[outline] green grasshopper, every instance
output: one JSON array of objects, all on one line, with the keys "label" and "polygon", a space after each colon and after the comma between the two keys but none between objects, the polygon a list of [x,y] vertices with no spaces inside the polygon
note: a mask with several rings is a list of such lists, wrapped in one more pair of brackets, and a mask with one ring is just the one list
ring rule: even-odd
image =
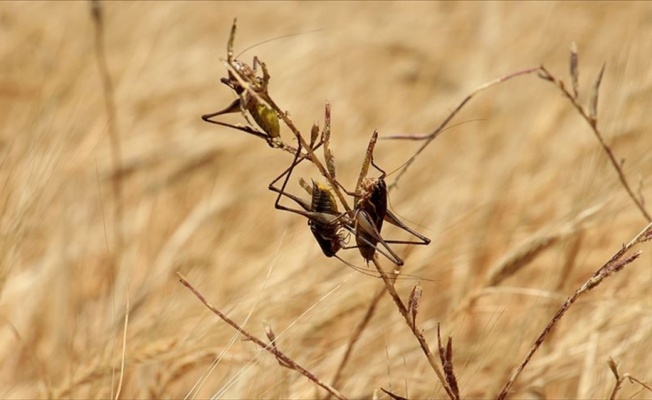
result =
[{"label": "green grasshopper", "polygon": [[[228,107],[216,112],[202,115],[201,119],[207,122],[240,130],[261,138],[267,141],[270,146],[277,147],[281,146],[279,117],[270,105],[272,101],[268,92],[268,87],[270,76],[265,64],[256,57],[253,58],[253,68],[247,64],[234,58],[233,53],[233,48],[236,31],[237,20],[234,19],[227,47],[227,57],[226,64],[229,77],[219,80],[233,90],[238,97]],[[235,125],[212,119],[217,116],[240,111],[250,126]],[[254,128],[247,115],[252,117],[262,132]],[[262,71],[262,77],[257,75],[258,65]]]}]

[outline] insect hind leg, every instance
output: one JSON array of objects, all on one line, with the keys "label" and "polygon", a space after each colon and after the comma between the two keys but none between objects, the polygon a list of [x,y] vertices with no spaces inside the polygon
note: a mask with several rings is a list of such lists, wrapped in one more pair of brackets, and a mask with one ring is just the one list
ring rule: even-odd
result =
[{"label": "insect hind leg", "polygon": [[387,222],[405,231],[412,235],[418,239],[418,241],[402,240],[385,240],[386,243],[401,244],[407,244],[426,245],[430,244],[431,240],[427,237],[413,230],[399,220],[397,216],[395,215],[388,209],[386,212],[384,219]]},{"label": "insect hind leg", "polygon": [[[285,191],[287,184],[294,168],[306,158],[300,158],[302,146],[299,142],[292,164],[268,185],[268,189],[278,194],[275,204],[275,208],[281,210],[295,213],[310,219],[314,217],[310,203],[292,194]],[[304,210],[295,209],[284,206],[280,202],[282,195],[296,202]],[[284,179],[281,189],[275,186],[283,177]],[[315,145],[312,149],[313,151],[319,148],[323,144],[320,142]]]}]

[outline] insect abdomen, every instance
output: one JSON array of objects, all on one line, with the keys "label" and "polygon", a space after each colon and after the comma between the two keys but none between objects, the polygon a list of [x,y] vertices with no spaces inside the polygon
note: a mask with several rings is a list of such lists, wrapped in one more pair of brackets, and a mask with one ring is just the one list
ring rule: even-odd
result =
[{"label": "insect abdomen", "polygon": [[253,108],[249,110],[252,117],[259,126],[264,132],[272,138],[276,138],[280,137],[280,127],[278,117],[275,112],[263,104],[257,103]]},{"label": "insect abdomen", "polygon": [[[315,219],[310,219],[308,223],[312,233],[320,246],[324,254],[328,257],[332,257],[342,248],[342,240],[339,234],[340,225],[336,222],[326,222]],[[313,212],[331,215],[338,215],[337,204],[330,190],[325,186],[313,181],[312,196],[312,202],[311,207]]]}]

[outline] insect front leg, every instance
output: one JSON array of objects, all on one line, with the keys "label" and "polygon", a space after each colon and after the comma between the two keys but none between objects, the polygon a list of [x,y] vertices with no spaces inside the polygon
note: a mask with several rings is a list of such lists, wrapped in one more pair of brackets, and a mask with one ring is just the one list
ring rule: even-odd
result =
[{"label": "insect front leg", "polygon": [[[280,204],[281,196],[285,196],[293,200],[298,204],[306,211],[310,211],[311,209],[309,203],[291,194],[284,192],[293,170],[303,159],[299,158],[301,151],[301,145],[299,142],[292,164],[283,172],[278,176],[268,185],[268,189],[278,194],[275,204],[275,208],[282,210],[301,214],[300,210],[291,209]],[[285,178],[280,189],[274,185],[283,178]]]},{"label": "insect front leg", "polygon": [[[282,210],[296,213],[304,216],[307,218],[311,217],[305,212],[310,212],[314,211],[310,203],[292,194],[285,191],[288,182],[295,167],[308,157],[306,153],[302,154],[301,152],[302,148],[300,142],[297,147],[293,161],[289,167],[278,176],[268,185],[268,189],[278,194],[275,204],[275,208]],[[280,203],[281,196],[284,196],[294,201],[302,207],[304,211],[289,208],[282,205]],[[313,151],[317,150],[324,142],[319,141],[312,148]],[[275,185],[282,179],[284,179],[282,186],[278,189]],[[312,190],[310,192],[311,196],[313,195]]]},{"label": "insect front leg", "polygon": [[269,81],[271,77],[269,73],[265,63],[261,61],[260,60],[257,56],[254,56],[252,64],[253,64],[253,67],[254,75],[257,70],[257,66],[260,66],[263,74],[261,85],[261,88],[264,93],[267,93],[268,85]]}]

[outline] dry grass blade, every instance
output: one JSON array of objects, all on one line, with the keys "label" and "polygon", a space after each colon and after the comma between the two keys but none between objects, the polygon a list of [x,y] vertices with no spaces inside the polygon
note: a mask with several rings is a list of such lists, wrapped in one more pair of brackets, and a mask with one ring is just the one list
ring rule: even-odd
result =
[{"label": "dry grass blade", "polygon": [[[344,377],[343,373],[355,346],[358,342],[364,331],[368,326],[387,288],[382,287],[372,299],[363,317],[350,338],[343,356],[336,370],[336,371],[332,386],[338,389],[341,385]],[[330,399],[330,395],[325,399]]]},{"label": "dry grass blade", "polygon": [[266,351],[273,355],[284,365],[300,373],[313,382],[327,391],[333,396],[339,399],[347,399],[339,391],[322,381],[313,374],[298,364],[275,347],[274,342],[267,344],[241,327],[239,325],[209,303],[205,298],[181,273],[177,272],[177,275],[181,283],[189,289],[208,309],[233,328],[248,339]]},{"label": "dry grass blade", "polygon": [[577,46],[575,42],[571,43],[570,67],[570,74],[572,82],[573,94],[573,98],[577,99],[579,95],[579,80],[578,59]]},{"label": "dry grass blade", "polygon": [[486,284],[487,287],[496,286],[517,273],[524,267],[529,264],[544,251],[548,249],[559,241],[562,233],[555,233],[555,234],[539,236],[519,247],[515,251],[508,255],[489,271]]},{"label": "dry grass blade", "polygon": [[566,234],[561,231],[548,234],[538,235],[517,247],[496,263],[496,265],[490,268],[483,281],[478,285],[477,289],[470,292],[460,301],[458,306],[452,314],[452,318],[454,319],[463,315],[474,306],[478,299],[484,295],[486,289],[497,286],[529,265],[538,257],[555,244]]},{"label": "dry grass blade", "polygon": [[130,306],[129,302],[129,298],[127,295],[127,302],[125,308],[125,312],[123,332],[122,345],[122,349],[120,361],[120,366],[118,386],[114,398],[116,400],[120,398],[124,376],[125,368],[126,353],[127,339],[127,331],[129,323],[129,312]]},{"label": "dry grass blade", "polygon": [[325,106],[324,128],[323,129],[322,134],[324,145],[324,155],[327,169],[332,177],[336,180],[336,171],[334,155],[330,147],[331,123],[331,111],[330,104],[327,102]]},{"label": "dry grass blade", "polygon": [[13,324],[7,321],[5,323],[22,348],[31,364],[33,364],[38,372],[40,383],[44,388],[44,397],[51,398],[56,398],[55,393],[53,390],[50,380],[48,376],[43,362],[39,360],[27,344],[22,336]]},{"label": "dry grass blade", "polygon": [[[95,30],[95,52],[98,68],[101,76],[103,93],[105,108],[108,120],[108,130],[110,142],[112,169],[114,171],[122,171],[122,161],[120,137],[118,126],[117,115],[113,85],[106,57],[105,46],[103,6],[101,0],[91,0],[91,14]],[[122,182],[119,176],[112,180],[113,195],[114,199],[113,217],[114,257],[111,274],[112,283],[116,276],[120,256],[122,252],[124,241],[122,224],[123,216],[123,205]]]},{"label": "dry grass blade", "polygon": [[419,301],[422,295],[422,287],[419,285],[415,285],[412,290],[409,296],[408,305],[408,311],[411,317],[412,322],[413,326],[416,326],[416,320],[417,318]]},{"label": "dry grass blade", "polygon": [[447,342],[446,347],[443,346],[441,339],[441,332],[440,325],[438,322],[437,327],[437,336],[440,359],[443,367],[444,372],[447,382],[451,388],[456,397],[456,398],[460,398],[459,388],[457,383],[457,379],[454,371],[453,362],[452,337],[449,336]]},{"label": "dry grass blade", "polygon": [[589,105],[589,115],[593,121],[593,124],[597,124],[598,107],[599,91],[603,76],[605,70],[606,64],[603,64],[597,77],[592,89]]}]

